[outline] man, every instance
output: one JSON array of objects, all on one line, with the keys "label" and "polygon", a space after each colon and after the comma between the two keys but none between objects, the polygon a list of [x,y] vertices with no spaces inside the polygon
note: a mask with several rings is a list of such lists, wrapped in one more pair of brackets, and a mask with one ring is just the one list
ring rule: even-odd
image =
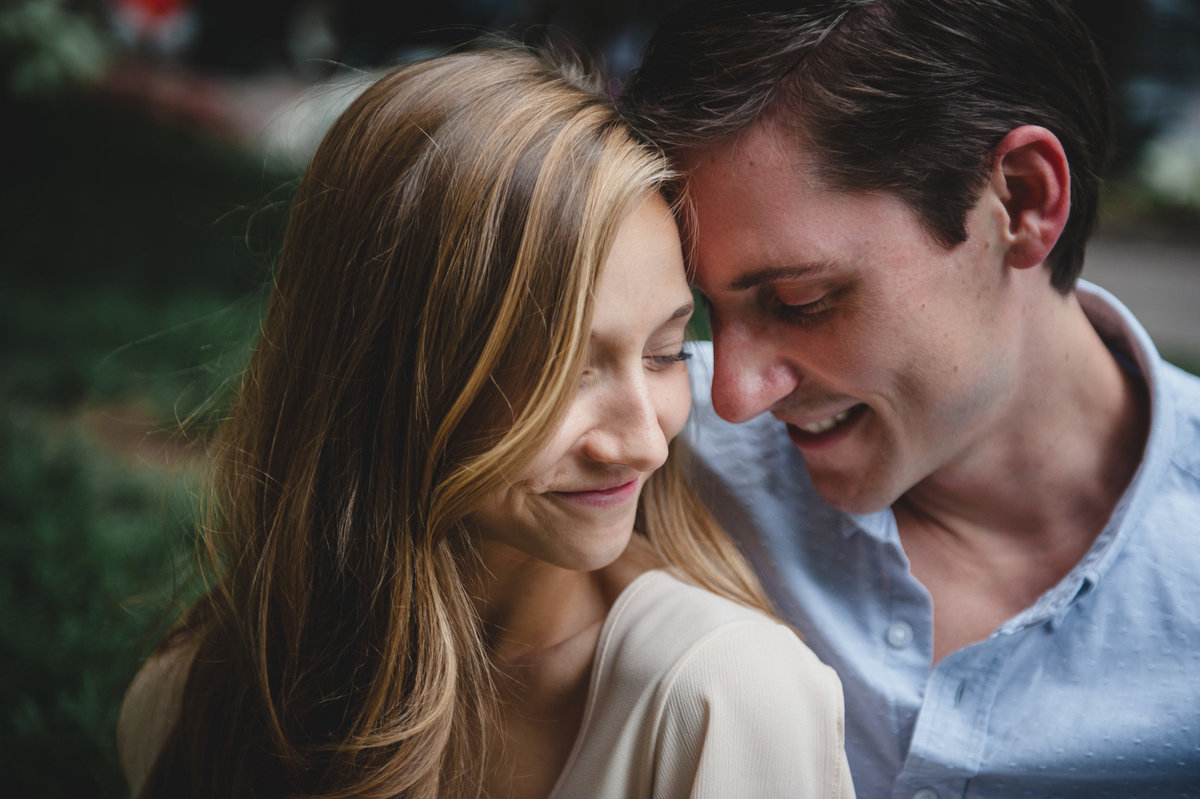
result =
[{"label": "man", "polygon": [[1200,796],[1200,381],[1163,362],[1135,318],[1109,294],[1077,280],[1097,210],[1098,181],[1111,141],[1106,81],[1085,29],[1061,0],[829,0],[824,2],[692,4],[662,23],[624,97],[630,120],[675,158],[686,179],[684,224],[697,287],[709,301],[714,343],[707,374],[696,381],[699,426],[690,439],[695,483],[751,558],[781,613],[841,675],[847,697],[847,752],[862,797]]}]

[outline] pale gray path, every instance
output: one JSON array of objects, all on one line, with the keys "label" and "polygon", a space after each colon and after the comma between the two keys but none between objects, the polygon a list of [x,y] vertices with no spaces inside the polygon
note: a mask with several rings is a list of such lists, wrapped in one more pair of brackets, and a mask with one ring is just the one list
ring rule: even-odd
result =
[{"label": "pale gray path", "polygon": [[1188,245],[1101,236],[1088,245],[1083,277],[1111,291],[1136,314],[1165,356],[1188,359],[1189,365],[1200,363],[1200,244]]}]

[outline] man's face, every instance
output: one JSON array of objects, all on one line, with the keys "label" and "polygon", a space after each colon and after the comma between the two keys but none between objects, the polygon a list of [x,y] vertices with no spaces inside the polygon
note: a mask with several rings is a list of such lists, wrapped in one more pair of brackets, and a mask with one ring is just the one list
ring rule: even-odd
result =
[{"label": "man's face", "polygon": [[768,411],[785,423],[792,441],[804,456],[818,491],[831,505],[854,513],[888,507],[910,488],[934,474],[952,479],[987,457],[989,436],[1004,435],[1003,420],[1012,410],[1022,306],[1010,288],[1003,247],[1006,218],[997,195],[987,190],[968,218],[968,241],[950,249],[932,240],[908,206],[889,193],[850,194],[823,187],[798,141],[763,123],[727,146],[694,152],[684,159],[697,223],[694,253],[697,287],[709,299],[715,350],[713,404],[723,418],[738,423]]}]

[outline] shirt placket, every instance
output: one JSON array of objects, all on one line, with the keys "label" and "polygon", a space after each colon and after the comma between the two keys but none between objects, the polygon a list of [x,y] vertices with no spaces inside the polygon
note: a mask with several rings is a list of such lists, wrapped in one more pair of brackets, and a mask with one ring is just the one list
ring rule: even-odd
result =
[{"label": "shirt placket", "polygon": [[893,799],[948,799],[967,796],[968,782],[979,773],[986,747],[990,717],[1000,685],[1003,653],[1007,649],[997,638],[1010,638],[1011,634],[998,632],[986,641],[970,646],[945,658],[930,674],[904,766],[895,785]]}]

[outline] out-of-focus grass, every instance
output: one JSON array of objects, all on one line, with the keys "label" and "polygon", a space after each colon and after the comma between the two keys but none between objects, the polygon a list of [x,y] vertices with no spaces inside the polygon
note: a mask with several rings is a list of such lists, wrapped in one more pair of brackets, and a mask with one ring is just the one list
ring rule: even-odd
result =
[{"label": "out-of-focus grass", "polygon": [[153,643],[151,631],[171,616],[170,598],[186,596],[183,581],[191,571],[189,556],[196,480],[146,467],[137,468],[90,444],[79,431],[52,433],[36,423],[10,415],[0,421],[0,658],[6,678],[0,683],[0,706],[6,715],[0,727],[0,752],[8,795],[50,797],[122,796],[126,790],[117,765],[114,733],[120,698],[140,658]]},{"label": "out-of-focus grass", "polygon": [[4,179],[0,186],[0,655],[5,677],[0,688],[0,754],[7,795],[49,797],[125,796],[115,750],[115,718],[128,681],[176,608],[177,579],[187,573],[200,469],[166,469],[95,444],[102,431],[87,428],[88,409],[130,404],[149,412],[148,428],[170,431],[180,418],[200,415],[199,434],[220,414],[254,337],[290,191],[287,179],[267,174],[249,157],[234,149],[84,98],[14,105],[0,97],[0,151],[5,153]]}]

